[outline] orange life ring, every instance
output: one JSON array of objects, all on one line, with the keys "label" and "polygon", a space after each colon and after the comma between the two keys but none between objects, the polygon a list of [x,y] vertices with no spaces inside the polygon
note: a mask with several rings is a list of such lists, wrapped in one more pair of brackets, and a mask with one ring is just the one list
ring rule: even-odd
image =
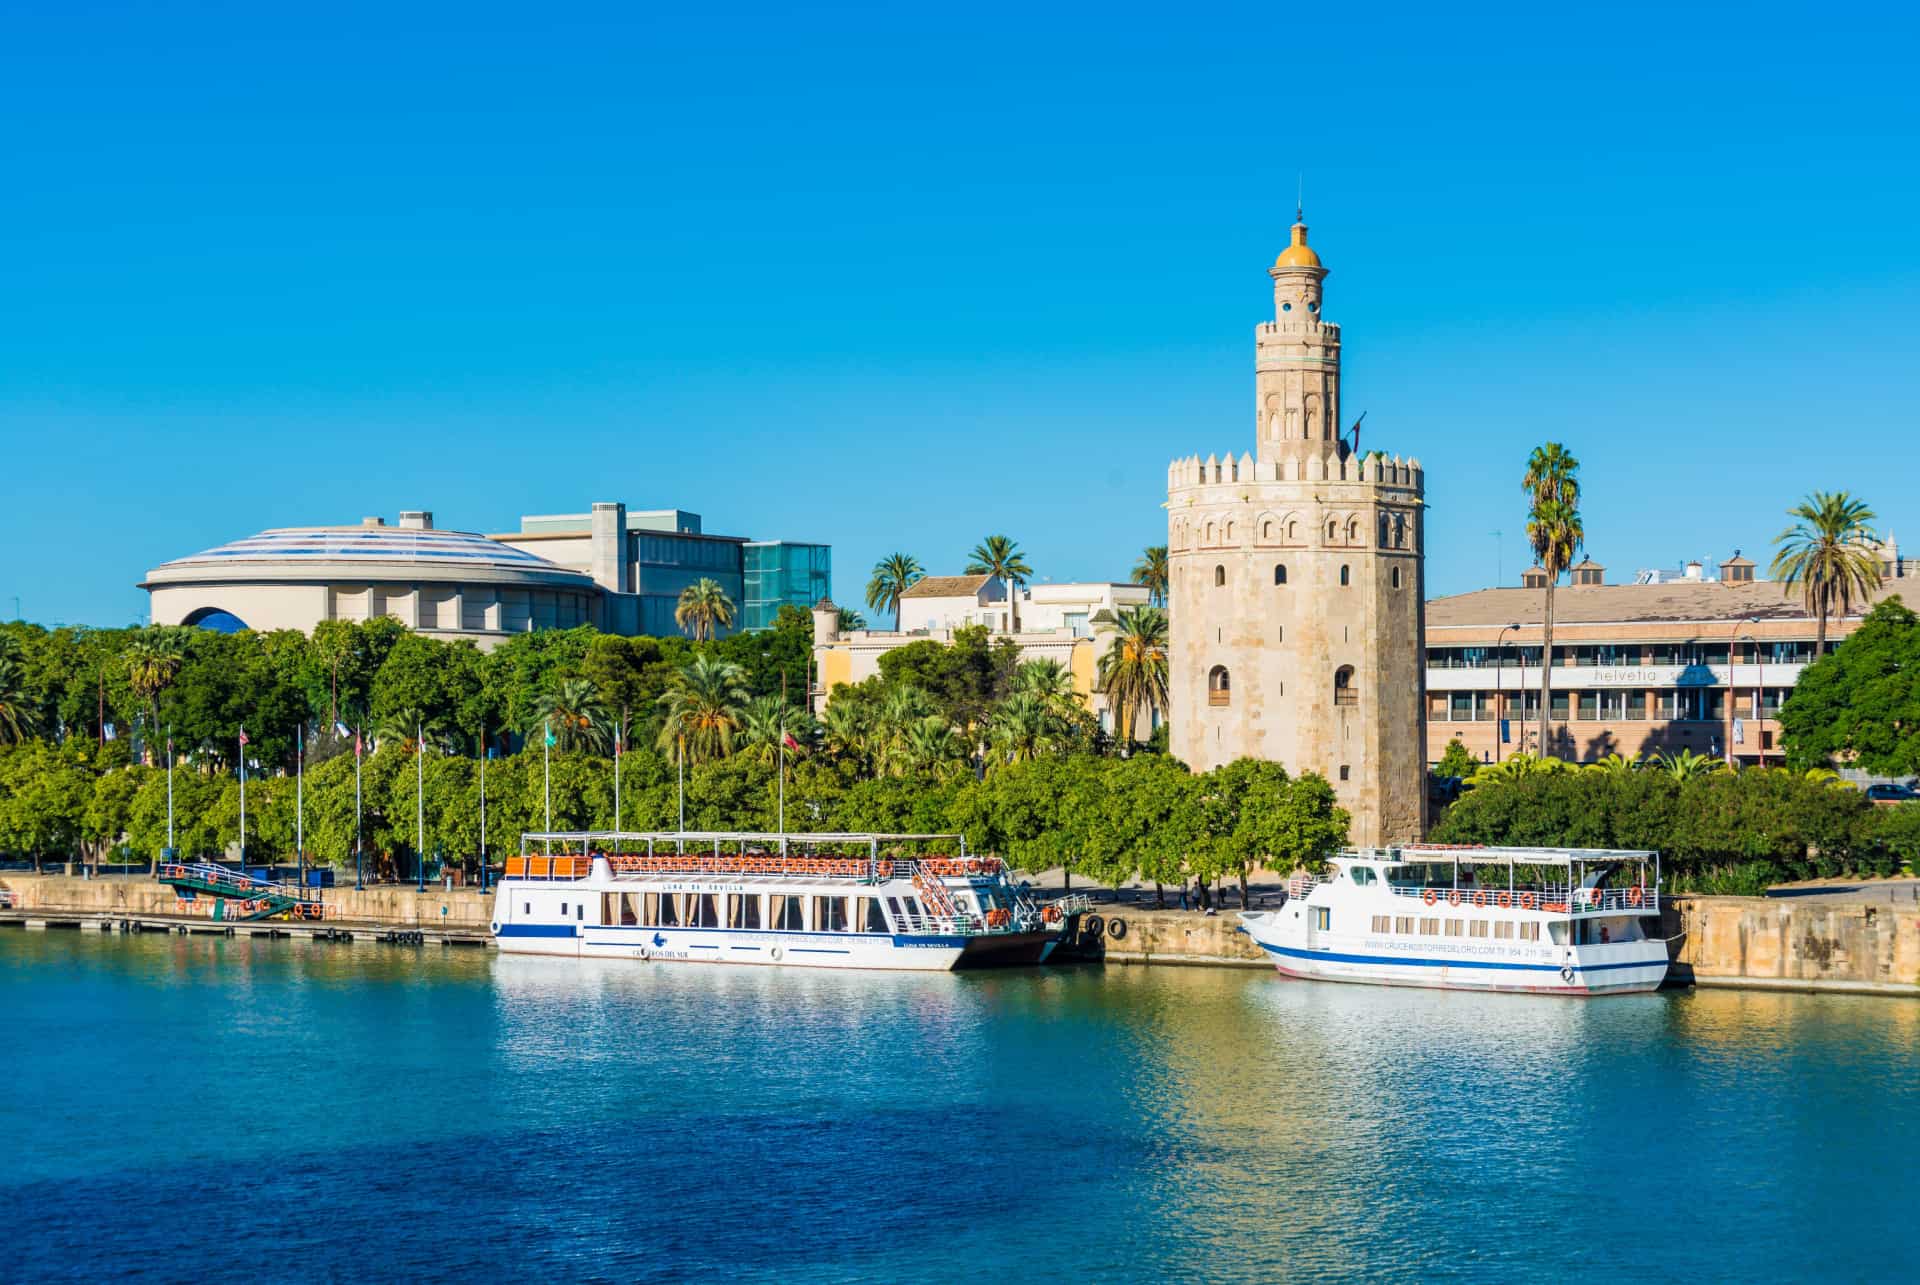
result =
[{"label": "orange life ring", "polygon": [[1600,888],[1596,887],[1588,890],[1588,903],[1590,908],[1598,908],[1603,905],[1604,899],[1604,894]]},{"label": "orange life ring", "polygon": [[981,871],[981,862],[977,859],[970,859],[967,863],[967,872],[971,875],[978,875]]},{"label": "orange life ring", "polygon": [[1520,905],[1522,909],[1530,910],[1535,907],[1536,901],[1535,895],[1529,892],[1520,894]]},{"label": "orange life ring", "polygon": [[1485,907],[1487,903],[1487,893],[1483,890],[1479,890],[1474,893],[1473,904],[1477,907]]},{"label": "orange life ring", "polygon": [[1423,899],[1426,905],[1431,906],[1437,903],[1438,895],[1435,889],[1429,888],[1423,892]]},{"label": "orange life ring", "polygon": [[1513,903],[1512,893],[1503,891],[1497,894],[1497,904],[1502,908],[1510,908]]},{"label": "orange life ring", "polygon": [[1448,902],[1450,906],[1457,906],[1461,904],[1462,896],[1458,889],[1454,889],[1449,892],[1448,897]]},{"label": "orange life ring", "polygon": [[1643,903],[1644,897],[1642,889],[1636,885],[1629,891],[1628,898],[1629,903],[1635,907],[1640,907]]}]

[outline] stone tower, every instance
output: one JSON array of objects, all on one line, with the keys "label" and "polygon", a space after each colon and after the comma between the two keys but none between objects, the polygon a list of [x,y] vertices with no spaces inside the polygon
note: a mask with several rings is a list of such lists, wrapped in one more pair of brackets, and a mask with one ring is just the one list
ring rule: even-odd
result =
[{"label": "stone tower", "polygon": [[1170,614],[1171,750],[1199,772],[1243,756],[1279,761],[1291,771],[1324,774],[1353,818],[1352,842],[1373,845],[1420,837],[1425,817],[1422,471],[1418,460],[1358,453],[1341,435],[1340,329],[1320,315],[1326,273],[1299,220],[1271,270],[1276,315],[1256,328],[1256,452],[1176,459],[1168,473]]}]

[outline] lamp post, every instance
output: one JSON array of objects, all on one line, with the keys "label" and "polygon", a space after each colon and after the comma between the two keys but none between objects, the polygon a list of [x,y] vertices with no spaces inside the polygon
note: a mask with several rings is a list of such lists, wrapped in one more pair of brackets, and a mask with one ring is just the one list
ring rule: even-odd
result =
[{"label": "lamp post", "polygon": [[[1764,725],[1765,720],[1764,705],[1764,663],[1758,639],[1750,632],[1742,637],[1752,645],[1756,669],[1755,697],[1752,710],[1754,726],[1755,748],[1760,767],[1766,766],[1766,747]],[[1730,685],[1732,675],[1729,671]]]},{"label": "lamp post", "polygon": [[1495,737],[1496,741],[1494,759],[1496,764],[1501,761],[1502,734],[1509,720],[1503,716],[1504,698],[1503,680],[1504,664],[1504,638],[1507,633],[1517,631],[1520,626],[1518,622],[1513,622],[1502,628],[1496,638],[1496,722]]},{"label": "lamp post", "polygon": [[356,890],[364,889],[362,831],[362,787],[363,727],[355,726],[355,840],[354,849],[356,865]]},{"label": "lamp post", "polygon": [[416,753],[417,775],[416,801],[417,821],[416,859],[418,892],[425,893],[424,863],[426,854],[424,843],[424,729],[417,724],[416,731]]},{"label": "lamp post", "polygon": [[486,817],[486,765],[491,751],[483,724],[480,736],[480,751],[481,757],[479,773],[480,817],[480,889],[484,893],[488,886],[487,838]]}]

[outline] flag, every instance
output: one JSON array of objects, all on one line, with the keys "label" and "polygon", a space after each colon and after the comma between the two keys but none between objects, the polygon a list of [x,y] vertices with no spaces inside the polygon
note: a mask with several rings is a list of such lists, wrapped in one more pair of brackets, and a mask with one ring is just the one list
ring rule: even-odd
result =
[{"label": "flag", "polygon": [[238,741],[239,745],[244,747],[250,743],[243,726],[239,732]]},{"label": "flag", "polygon": [[354,736],[354,751],[357,758],[361,757],[363,752],[363,739],[357,731]]},{"label": "flag", "polygon": [[338,737],[345,738],[352,734],[352,730],[342,721],[337,720],[334,724],[334,728]]},{"label": "flag", "polygon": [[783,731],[782,736],[784,745],[788,748],[795,751],[799,751],[803,748],[798,741],[789,733]]},{"label": "flag", "polygon": [[1733,725],[1733,743],[1738,744],[1744,744],[1744,719],[1736,718]]},{"label": "flag", "polygon": [[550,719],[544,725],[545,732],[544,739],[544,744],[548,747],[553,747],[556,743],[556,738],[552,730]]},{"label": "flag", "polygon": [[117,740],[117,728],[113,723],[104,724],[103,733],[103,739],[107,741],[112,741]]}]

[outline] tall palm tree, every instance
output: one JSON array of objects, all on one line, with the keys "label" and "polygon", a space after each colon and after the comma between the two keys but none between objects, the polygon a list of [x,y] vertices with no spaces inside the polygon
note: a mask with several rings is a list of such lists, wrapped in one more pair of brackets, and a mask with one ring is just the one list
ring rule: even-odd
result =
[{"label": "tall palm tree", "polygon": [[718,582],[708,578],[702,579],[684,588],[679,596],[675,612],[675,623],[695,641],[708,641],[715,637],[719,629],[731,627],[735,619],[735,605]]},{"label": "tall palm tree", "polygon": [[938,716],[939,712],[930,696],[919,687],[901,686],[887,692],[878,709],[869,742],[879,770],[896,775],[905,768],[904,749],[909,730],[926,718]]},{"label": "tall palm tree", "polygon": [[0,653],[0,743],[18,743],[34,735],[39,729],[39,715],[27,692],[24,671],[10,655]]},{"label": "tall palm tree", "polygon": [[1000,578],[1007,588],[1010,612],[1009,620],[1010,632],[1019,632],[1019,590],[1033,574],[1017,543],[1005,535],[988,535],[972,552],[964,573],[971,575],[992,575]]},{"label": "tall palm tree", "polygon": [[426,714],[419,706],[406,706],[390,712],[380,719],[373,732],[376,747],[387,744],[397,745],[404,753],[414,753],[424,743],[429,749],[439,743],[439,733],[443,730],[437,720]]},{"label": "tall palm tree", "polygon": [[1145,547],[1140,559],[1132,569],[1133,582],[1149,589],[1151,606],[1165,606],[1169,580],[1168,549],[1166,545]]},{"label": "tall palm tree", "polygon": [[858,631],[867,629],[867,623],[865,619],[859,612],[849,608],[841,607],[838,611],[837,626],[842,633],[847,632]]},{"label": "tall palm tree", "polygon": [[666,715],[657,744],[664,753],[679,750],[692,761],[725,757],[732,749],[740,731],[749,694],[745,687],[746,673],[742,666],[700,653],[675,674],[667,691],[659,698]]},{"label": "tall palm tree", "polygon": [[900,596],[925,574],[920,562],[910,554],[896,552],[887,556],[875,564],[866,589],[866,604],[875,612],[890,611],[894,614],[894,631],[900,632]]},{"label": "tall palm tree", "polygon": [[604,752],[610,745],[614,722],[596,684],[587,678],[569,677],[553,681],[541,695],[532,721],[527,730],[530,736],[551,729],[556,749]]},{"label": "tall palm tree", "polygon": [[804,743],[811,737],[813,720],[806,714],[783,701],[775,694],[755,698],[748,703],[742,715],[738,752],[757,762],[771,764],[777,761],[784,741],[789,737],[802,749],[787,746],[789,755],[804,753]]},{"label": "tall palm tree", "polygon": [[1012,688],[1015,693],[1028,693],[1038,696],[1054,714],[1069,717],[1085,709],[1085,702],[1075,689],[1073,676],[1066,666],[1051,658],[1039,658],[1019,664],[1014,674]]},{"label": "tall palm tree", "polygon": [[930,715],[918,721],[906,729],[900,749],[900,756],[904,766],[910,771],[946,779],[956,775],[962,770],[967,749],[948,720],[939,715]]},{"label": "tall palm tree", "polygon": [[1107,652],[1098,659],[1098,680],[1113,712],[1115,739],[1123,748],[1132,744],[1139,711],[1165,712],[1169,701],[1168,629],[1166,613],[1157,607],[1127,609],[1118,615],[1116,634]]},{"label": "tall palm tree", "polygon": [[1577,459],[1558,442],[1548,442],[1532,450],[1522,484],[1530,502],[1527,533],[1538,564],[1546,574],[1541,671],[1542,690],[1539,726],[1539,753],[1548,754],[1553,650],[1554,596],[1558,578],[1570,566],[1585,538],[1579,511],[1580,491]]},{"label": "tall palm tree", "polygon": [[1789,511],[1788,515],[1799,520],[1774,539],[1778,548],[1770,573],[1788,586],[1800,586],[1806,607],[1817,616],[1816,656],[1825,654],[1828,617],[1836,611],[1843,616],[1858,602],[1864,602],[1881,583],[1881,566],[1874,546],[1875,536],[1869,525],[1876,516],[1867,504],[1843,492],[1816,492]]},{"label": "tall palm tree", "polygon": [[1031,693],[1016,693],[995,710],[988,731],[988,741],[999,760],[1009,764],[1035,760],[1052,752],[1058,741],[1056,720],[1043,699]]},{"label": "tall palm tree", "polygon": [[825,710],[822,720],[823,739],[828,752],[837,757],[850,760],[859,765],[867,757],[869,732],[866,713],[863,706],[850,698],[831,702]]},{"label": "tall palm tree", "polygon": [[128,667],[130,685],[136,696],[147,703],[149,715],[148,741],[150,745],[158,735],[159,723],[157,708],[157,696],[174,682],[184,662],[184,649],[174,630],[161,627],[144,631],[130,642],[124,654]]}]

